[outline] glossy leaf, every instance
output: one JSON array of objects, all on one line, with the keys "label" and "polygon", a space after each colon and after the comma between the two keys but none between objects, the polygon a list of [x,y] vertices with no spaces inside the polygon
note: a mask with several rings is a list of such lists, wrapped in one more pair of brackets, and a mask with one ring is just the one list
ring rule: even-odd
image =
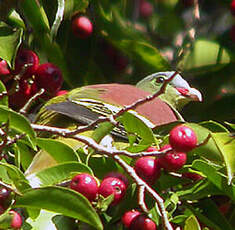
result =
[{"label": "glossy leaf", "polygon": [[23,192],[27,189],[31,188],[23,173],[15,166],[11,164],[0,162],[0,167],[1,167],[5,168],[7,172],[9,177],[12,181],[16,187],[19,191],[19,192]]},{"label": "glossy leaf", "polygon": [[[133,114],[129,112],[126,113],[125,113],[118,119],[124,126],[126,131],[132,135],[132,134],[137,135],[137,137],[141,138],[140,144],[132,146],[126,149],[128,149],[128,151],[132,151],[134,152],[138,150],[136,149],[140,150],[138,151],[144,150],[149,146],[155,142],[155,138],[151,129],[139,118]],[[138,149],[138,146],[141,147]]]},{"label": "glossy leaf", "polygon": [[212,133],[211,135],[222,155],[224,159],[226,165],[228,177],[228,182],[230,185],[235,174],[235,139],[232,137],[227,133]]},{"label": "glossy leaf", "polygon": [[[8,106],[8,96],[2,96],[4,97],[0,97],[0,105],[3,105]],[[6,89],[3,83],[2,82],[1,80],[0,82],[0,94],[7,91],[6,90]]]},{"label": "glossy leaf", "polygon": [[65,144],[60,141],[55,139],[43,138],[37,138],[37,144],[40,148],[44,150],[48,153],[59,163],[61,163],[69,161],[78,161],[78,157],[76,153],[69,145]]},{"label": "glossy leaf", "polygon": [[20,2],[20,6],[22,9],[25,15],[32,26],[37,33],[42,33],[49,32],[49,23],[43,7],[38,4],[39,3],[34,0],[25,0]]},{"label": "glossy leaf", "polygon": [[228,184],[227,179],[225,176],[221,175],[221,173],[217,171],[217,169],[211,165],[201,160],[195,160],[193,163],[192,167],[200,171],[206,176],[207,176],[207,179],[212,183],[219,189],[232,199],[235,200],[235,187],[233,184],[229,185]]},{"label": "glossy leaf", "polygon": [[228,52],[225,48],[221,47],[219,43],[205,39],[199,39],[197,40],[196,40],[193,46],[192,51],[187,54],[182,61],[181,65],[182,67],[185,71],[192,70],[200,71],[201,70],[208,71],[209,69],[216,70],[222,67],[230,62],[230,56]]},{"label": "glossy leaf", "polygon": [[199,222],[198,222],[196,217],[193,215],[192,215],[186,219],[185,223],[184,230],[201,230],[201,228]]},{"label": "glossy leaf", "polygon": [[118,45],[123,51],[128,50],[129,54],[130,55],[131,55],[133,59],[137,61],[137,63],[145,63],[146,67],[147,67],[152,71],[165,71],[170,69],[169,65],[167,61],[163,58],[157,48],[148,43],[144,41],[136,41],[135,39],[131,40],[127,39],[126,40],[118,41],[117,47]]},{"label": "glossy leaf", "polygon": [[77,219],[81,221],[89,224],[97,229],[102,230],[103,228],[102,224],[98,215],[95,210],[87,199],[79,193],[72,190],[61,187],[53,187],[49,186],[51,187],[46,187],[42,188],[29,190],[25,192],[23,196],[18,196],[14,205],[16,207],[30,207],[34,208],[43,209],[54,212]]},{"label": "glossy leaf", "polygon": [[92,170],[85,165],[86,164],[75,162],[67,162],[65,163],[59,164],[55,166],[48,168],[47,168],[36,173],[30,174],[27,178],[32,187],[39,187],[37,186],[43,187],[41,186],[55,185],[71,178],[72,173],[83,173],[81,172],[92,174]]},{"label": "glossy leaf", "polygon": [[225,127],[221,124],[215,121],[209,120],[211,121],[205,121],[198,123],[202,126],[213,132],[228,132],[227,128]]},{"label": "glossy leaf", "polygon": [[197,136],[198,142],[198,144],[200,144],[204,143],[204,144],[194,149],[189,153],[194,154],[195,154],[205,158],[212,161],[221,162],[223,159],[220,152],[219,151],[215,144],[214,140],[211,138],[206,142],[205,143],[204,142],[210,134],[211,133],[208,129],[203,127],[203,126],[193,123],[185,123],[185,125],[187,125],[191,127],[195,132]]},{"label": "glossy leaf", "polygon": [[0,58],[6,60],[9,66],[13,66],[13,62],[15,57],[16,50],[17,50],[21,42],[23,34],[23,30],[21,29],[14,29],[9,26],[3,22],[0,22]]},{"label": "glossy leaf", "polygon": [[13,128],[18,131],[27,134],[30,138],[30,140],[34,142],[35,140],[35,133],[30,124],[28,120],[22,115],[12,110],[5,106],[1,105],[0,106],[0,122],[4,122],[5,123],[9,121],[9,124],[10,128]]},{"label": "glossy leaf", "polygon": [[71,0],[69,1],[65,1],[65,18],[70,18],[74,12],[78,12],[77,13],[81,12],[85,12],[85,11],[89,4],[89,1],[87,0]]}]

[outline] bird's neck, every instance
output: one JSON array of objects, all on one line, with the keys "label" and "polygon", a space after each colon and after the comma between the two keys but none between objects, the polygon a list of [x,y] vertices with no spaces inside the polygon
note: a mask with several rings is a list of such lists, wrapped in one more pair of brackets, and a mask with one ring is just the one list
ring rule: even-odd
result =
[{"label": "bird's neck", "polygon": [[185,105],[189,102],[187,99],[174,94],[173,95],[169,95],[170,93],[169,91],[167,94],[163,94],[159,96],[160,98],[176,110],[179,111],[181,111]]}]

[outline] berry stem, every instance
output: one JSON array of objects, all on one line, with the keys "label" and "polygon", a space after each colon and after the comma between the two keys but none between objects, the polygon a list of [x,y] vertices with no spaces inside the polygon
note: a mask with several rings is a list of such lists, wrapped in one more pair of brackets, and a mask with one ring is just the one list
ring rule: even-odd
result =
[{"label": "berry stem", "polygon": [[34,101],[42,95],[45,91],[45,89],[41,88],[36,94],[32,96],[20,110],[19,113],[21,113],[23,115],[27,114],[27,112],[31,106]]}]

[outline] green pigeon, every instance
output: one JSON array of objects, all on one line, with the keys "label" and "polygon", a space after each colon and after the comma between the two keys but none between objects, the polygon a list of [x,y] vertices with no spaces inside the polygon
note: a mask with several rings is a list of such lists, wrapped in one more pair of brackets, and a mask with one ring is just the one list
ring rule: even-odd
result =
[{"label": "green pigeon", "polygon": [[[36,119],[36,123],[40,124],[64,128],[75,128],[78,124],[83,125],[89,124],[97,119],[101,116],[108,116],[116,113],[122,108],[135,102],[139,99],[147,97],[149,95],[159,91],[165,80],[170,78],[175,72],[173,70],[168,72],[158,72],[150,75],[138,82],[136,86],[125,84],[118,84],[114,83],[110,84],[101,84],[84,86],[73,90],[64,95],[58,96],[53,98],[46,103],[39,112]],[[178,111],[190,101],[202,101],[202,95],[197,89],[193,88],[182,78],[180,74],[176,74],[174,78],[168,83],[164,93],[153,100],[138,106],[135,110],[135,115],[147,124],[151,128],[177,121],[183,119]],[[27,171],[29,173],[35,170],[35,168],[41,169],[45,166],[51,165],[52,157],[43,155],[39,152],[35,157],[31,165]],[[76,141],[70,139],[69,145],[76,149],[78,147]],[[34,162],[42,161],[42,157],[45,165],[36,166]],[[51,161],[47,160],[51,157]],[[65,144],[68,144],[67,139]]]}]

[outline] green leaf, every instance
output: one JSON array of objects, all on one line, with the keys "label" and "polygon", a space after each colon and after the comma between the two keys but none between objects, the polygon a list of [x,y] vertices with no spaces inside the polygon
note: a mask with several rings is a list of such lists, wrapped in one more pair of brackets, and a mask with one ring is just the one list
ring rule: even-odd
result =
[{"label": "green leaf", "polygon": [[220,190],[214,185],[210,182],[206,180],[202,181],[200,181],[196,183],[191,185],[192,186],[183,187],[182,190],[180,190],[176,192],[178,196],[179,196],[181,200],[196,200],[208,197],[208,194],[213,195],[222,195],[223,193],[224,192]]},{"label": "green leaf", "polygon": [[231,184],[233,178],[235,173],[235,140],[232,136],[231,138],[228,133],[212,133],[211,135],[223,157],[225,162],[228,176],[228,183]]},{"label": "green leaf", "polygon": [[16,52],[17,51],[22,39],[23,34],[23,30],[21,29],[14,29],[10,27],[6,24],[4,22],[0,22],[0,58],[5,59],[10,67],[14,66],[14,60]]},{"label": "green leaf", "polygon": [[91,203],[82,195],[72,190],[61,187],[54,187],[51,186],[42,188],[29,190],[25,192],[23,196],[17,196],[14,206],[17,207],[30,207],[34,208],[43,209],[54,212],[77,219],[81,221],[89,224],[97,229],[102,230],[103,228],[101,221],[98,215],[95,210],[91,205]]},{"label": "green leaf", "polygon": [[123,51],[124,52],[128,51],[128,55],[139,63],[145,64],[147,68],[153,71],[165,71],[170,69],[169,63],[162,57],[158,49],[150,44],[144,41],[136,41],[133,37],[133,40],[126,40],[124,39],[118,42],[117,46],[119,46]]},{"label": "green leaf", "polygon": [[30,124],[28,120],[22,115],[14,111],[3,105],[0,105],[0,122],[5,122],[3,123],[9,122],[10,129],[11,128],[13,128],[18,131],[27,134],[32,142],[32,144],[33,144],[35,140],[35,133]]},{"label": "green leaf", "polygon": [[[207,217],[210,221],[212,223],[216,224],[222,230],[224,229],[229,230],[233,230],[234,228],[234,227],[230,225],[226,217],[222,214],[218,208],[218,206],[212,200],[207,198],[208,199],[204,199],[202,203],[201,201],[198,205],[199,209],[200,207],[201,214]],[[207,225],[207,224],[205,221],[204,223]]]},{"label": "green leaf", "polygon": [[208,72],[210,70],[217,70],[219,69],[230,62],[230,56],[228,52],[225,48],[221,47],[219,43],[205,39],[197,39],[194,43],[192,50],[187,54],[184,57],[181,63],[180,64],[181,68],[185,71],[193,71],[191,70],[197,71],[204,70]]},{"label": "green leaf", "polygon": [[65,1],[65,13],[64,15],[66,19],[71,17],[74,12],[78,13],[81,12],[85,12],[85,11],[89,4],[89,1],[87,0],[72,0],[68,1]]},{"label": "green leaf", "polygon": [[193,215],[192,215],[186,219],[185,223],[184,230],[201,230],[201,228],[199,222],[198,222],[196,217]]},{"label": "green leaf", "polygon": [[228,132],[227,128],[225,127],[221,124],[217,122],[213,121],[209,120],[211,121],[205,121],[198,123],[202,126],[206,128],[212,132]]},{"label": "green leaf", "polygon": [[[37,138],[37,144],[40,148],[44,150],[48,153],[59,163],[61,163],[69,161],[77,161],[79,160],[78,157],[76,153],[69,145],[65,144],[60,141],[55,139],[43,138]],[[69,139],[68,140],[69,142]]]},{"label": "green leaf", "polygon": [[26,144],[25,145],[23,141],[19,140],[16,144],[20,152],[20,162],[24,170],[26,170],[29,166],[32,161],[34,153],[33,152],[31,148],[30,150]]},{"label": "green leaf", "polygon": [[15,166],[11,164],[0,162],[0,167],[4,167],[6,170],[10,179],[11,179],[15,186],[20,192],[24,192],[27,189],[31,188],[27,180],[22,172]]},{"label": "green leaf", "polygon": [[231,184],[232,185],[228,185],[227,180],[227,178],[220,174],[222,173],[218,172],[216,168],[201,160],[195,160],[192,165],[192,167],[200,171],[206,176],[207,176],[207,179],[212,183],[219,189],[223,192],[233,200],[235,200],[235,186]]},{"label": "green leaf", "polygon": [[127,148],[129,152],[130,151],[136,151],[136,148],[138,148],[138,146],[142,146],[141,147],[139,151],[144,150],[149,146],[154,143],[155,143],[155,138],[151,129],[139,118],[133,114],[129,112],[126,113],[125,113],[119,118],[118,119],[124,126],[124,127],[127,132],[128,133],[137,135],[141,140],[139,144],[139,145],[132,147]]},{"label": "green leaf", "polygon": [[[43,186],[54,185],[63,181],[70,178],[72,173],[79,173],[83,172],[86,173],[93,174],[91,169],[84,164],[83,163],[73,162],[67,162],[48,168],[47,168],[36,173],[30,174],[27,178],[32,186],[33,187],[38,186],[42,187]],[[37,182],[36,183],[36,184],[33,183]]]},{"label": "green leaf", "polygon": [[225,122],[225,124],[226,124],[232,128],[234,131],[235,129],[235,124],[229,123],[230,122]]},{"label": "green leaf", "polygon": [[[8,97],[6,96],[2,96],[4,97],[0,98],[0,105],[3,105],[8,106]],[[2,81],[0,81],[0,93],[7,92],[7,91],[4,84],[3,85]]]},{"label": "green leaf", "polygon": [[12,9],[9,14],[7,19],[7,23],[8,23],[14,27],[21,27],[24,31],[26,28],[24,22],[18,13],[13,9]]},{"label": "green leaf", "polygon": [[[196,148],[189,153],[191,154],[195,154],[205,158],[212,161],[221,162],[223,159],[220,152],[217,147],[213,139],[211,137],[208,142]],[[203,143],[211,132],[206,128],[203,127],[203,126],[193,123],[186,123],[184,124],[192,128],[195,132],[197,136],[198,142],[198,144]]]},{"label": "green leaf", "polygon": [[37,1],[33,0],[25,0],[20,2],[20,6],[23,11],[24,14],[35,31],[40,34],[41,33],[49,32],[49,23],[46,15],[43,8]]}]

